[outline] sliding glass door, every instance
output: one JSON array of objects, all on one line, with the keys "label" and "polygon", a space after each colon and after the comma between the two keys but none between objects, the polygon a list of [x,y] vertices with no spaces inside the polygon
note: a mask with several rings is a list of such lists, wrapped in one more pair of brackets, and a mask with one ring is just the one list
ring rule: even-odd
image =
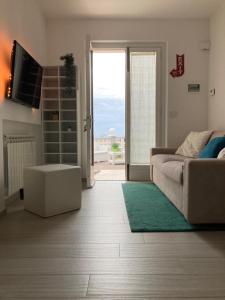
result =
[{"label": "sliding glass door", "polygon": [[[91,51],[100,50],[119,49],[126,52],[126,67],[125,71],[126,75],[125,110],[126,119],[125,124],[125,154],[126,176],[126,180],[149,180],[150,147],[161,146],[165,145],[165,113],[166,109],[165,104],[165,80],[164,76],[165,72],[165,45],[162,43],[153,44],[149,43],[133,43],[123,42],[119,43],[103,42],[96,42],[91,42]],[[89,186],[92,186],[92,181],[91,162],[93,155],[91,155],[91,151],[93,144],[91,148],[91,138],[93,135],[93,126],[86,126],[87,136],[87,175]],[[92,112],[90,108],[92,101],[92,80],[90,75],[92,75],[91,60],[88,60],[87,69],[87,91],[87,117],[92,120],[91,116]],[[118,76],[114,71],[111,78]]]}]

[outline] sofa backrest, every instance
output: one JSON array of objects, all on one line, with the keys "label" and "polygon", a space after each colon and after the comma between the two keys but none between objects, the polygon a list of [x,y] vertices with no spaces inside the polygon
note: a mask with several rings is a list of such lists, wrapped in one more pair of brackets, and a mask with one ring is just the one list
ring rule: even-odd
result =
[{"label": "sofa backrest", "polygon": [[211,140],[217,137],[225,136],[225,130],[215,130],[217,131],[213,131],[213,133],[210,138],[210,140]]}]

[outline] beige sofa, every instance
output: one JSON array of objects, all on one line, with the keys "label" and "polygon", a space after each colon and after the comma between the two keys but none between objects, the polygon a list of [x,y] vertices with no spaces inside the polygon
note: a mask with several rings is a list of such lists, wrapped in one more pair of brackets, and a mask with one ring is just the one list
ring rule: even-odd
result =
[{"label": "beige sofa", "polygon": [[[225,223],[225,160],[213,159],[195,159],[189,158],[175,154],[176,149],[168,148],[152,148],[150,156],[150,178],[170,200],[183,214],[188,221],[193,224],[216,223]],[[217,136],[225,136],[225,131],[220,131],[218,132],[214,132],[211,139]]]}]

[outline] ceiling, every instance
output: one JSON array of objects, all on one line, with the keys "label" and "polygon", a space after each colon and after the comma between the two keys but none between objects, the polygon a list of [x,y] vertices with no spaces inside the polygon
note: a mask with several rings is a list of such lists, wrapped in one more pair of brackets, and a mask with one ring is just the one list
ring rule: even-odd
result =
[{"label": "ceiling", "polygon": [[46,18],[125,18],[129,19],[148,18],[208,18],[221,4],[225,0],[35,0],[40,6]]}]

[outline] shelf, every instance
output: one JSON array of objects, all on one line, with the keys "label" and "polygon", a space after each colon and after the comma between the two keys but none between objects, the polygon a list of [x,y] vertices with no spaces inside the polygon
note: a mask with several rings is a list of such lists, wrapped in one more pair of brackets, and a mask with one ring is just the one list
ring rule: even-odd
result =
[{"label": "shelf", "polygon": [[59,112],[59,109],[57,108],[53,109],[43,109],[43,112],[48,111],[55,111]]},{"label": "shelf", "polygon": [[58,102],[59,101],[59,97],[51,97],[53,98],[48,97],[50,98],[46,97],[48,98],[44,97],[41,99],[45,102],[46,101],[57,101]]},{"label": "shelf", "polygon": [[76,97],[74,98],[67,98],[53,97],[49,97],[45,98],[47,97],[42,97],[42,99],[44,102],[47,101],[56,101],[58,102],[60,98],[61,103],[62,102],[67,101],[71,101],[75,102],[77,101]]},{"label": "shelf", "polygon": [[76,112],[76,109],[60,109],[60,111],[65,112],[63,111],[68,112],[66,111],[71,112]]},{"label": "shelf", "polygon": [[43,122],[48,123],[59,123],[59,120],[43,120]]},{"label": "shelf", "polygon": [[58,79],[62,78],[66,78],[66,76],[62,75],[43,75],[43,79],[57,79],[60,78]]},{"label": "shelf", "polygon": [[[57,87],[42,87],[42,90],[48,90],[46,91],[51,90],[65,90],[68,88],[66,87],[61,87],[55,86]],[[74,87],[70,87],[69,90],[76,90],[76,88]]]},{"label": "shelf", "polygon": [[74,120],[62,120],[61,118],[61,122],[65,122],[64,123],[68,122],[72,123],[72,122],[76,123],[78,121]]},{"label": "shelf", "polygon": [[[44,72],[42,86],[42,98],[43,104],[42,108],[43,128],[44,147],[45,163],[65,163],[73,165],[77,165],[79,156],[77,152],[78,140],[77,132],[78,126],[78,115],[77,117],[78,107],[77,98],[79,95],[77,92],[77,77],[75,72],[74,83],[69,92],[66,86],[65,75],[65,71],[60,67],[53,67],[49,66],[44,68]],[[77,67],[75,71],[77,73]]]},{"label": "shelf", "polygon": [[59,68],[54,66],[46,66],[45,68],[44,66],[43,75],[44,76],[51,76],[58,77],[59,73]]},{"label": "shelf", "polygon": [[62,102],[67,101],[72,101],[76,102],[76,98],[60,98],[60,99]]},{"label": "shelf", "polygon": [[60,123],[59,122],[55,122],[43,121],[43,132],[56,132],[58,133],[60,129],[59,127]]},{"label": "shelf", "polygon": [[44,155],[59,155],[61,153],[57,152],[58,153],[51,152],[44,152]]},{"label": "shelf", "polygon": [[47,101],[43,102],[42,110],[43,112],[46,111],[58,111],[59,109],[59,104],[58,100],[50,100],[52,101]]},{"label": "shelf", "polygon": [[58,152],[44,152],[44,155],[58,155],[59,157],[60,153]]},{"label": "shelf", "polygon": [[70,151],[69,153],[67,152],[55,153],[51,152],[44,152],[44,155],[60,155],[58,154],[67,155],[75,156],[78,154],[75,152],[71,153]]},{"label": "shelf", "polygon": [[76,152],[70,153],[72,152],[63,152],[60,154],[67,155],[76,156],[78,154]]},{"label": "shelf", "polygon": [[43,79],[57,79],[60,77],[57,75],[43,75]]},{"label": "shelf", "polygon": [[76,133],[76,131],[58,131],[60,130],[56,131],[48,131],[50,130],[46,131],[44,130],[43,132],[47,134],[51,133],[49,134],[54,133],[59,133],[60,132],[64,134],[71,133],[69,134],[73,133]]}]

